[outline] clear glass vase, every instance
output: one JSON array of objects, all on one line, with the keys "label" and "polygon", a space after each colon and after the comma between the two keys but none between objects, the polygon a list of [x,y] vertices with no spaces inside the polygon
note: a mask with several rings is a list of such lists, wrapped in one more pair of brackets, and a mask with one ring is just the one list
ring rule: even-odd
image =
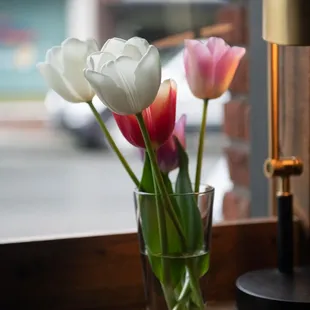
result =
[{"label": "clear glass vase", "polygon": [[137,223],[144,278],[147,309],[152,310],[199,310],[206,309],[205,301],[200,286],[201,278],[205,276],[209,269],[209,250],[212,222],[212,215],[214,188],[210,186],[201,186],[199,193],[169,194],[169,201],[165,201],[162,196],[138,191],[134,192]]}]

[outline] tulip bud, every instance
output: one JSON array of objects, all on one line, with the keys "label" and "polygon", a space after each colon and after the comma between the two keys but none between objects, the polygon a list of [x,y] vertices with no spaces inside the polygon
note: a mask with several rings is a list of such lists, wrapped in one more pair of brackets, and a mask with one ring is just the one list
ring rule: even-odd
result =
[{"label": "tulip bud", "polygon": [[81,41],[75,38],[68,38],[60,46],[56,46],[47,51],[46,56],[46,61],[42,63],[38,63],[37,67],[41,74],[45,79],[50,88],[51,88],[67,101],[77,103],[91,101],[95,94],[88,81],[85,79],[83,71],[86,65],[87,57],[99,49],[95,40],[91,40]]},{"label": "tulip bud", "polygon": [[[163,173],[168,173],[172,171],[177,168],[178,168],[179,164],[179,156],[175,138],[177,138],[184,149],[186,148],[185,130],[186,124],[186,116],[184,113],[176,123],[173,132],[167,141],[161,146],[160,146],[156,152],[157,157],[157,161],[160,169]],[[145,153],[145,149],[139,148],[140,155],[142,160],[144,160]]]},{"label": "tulip bud", "polygon": [[[165,143],[170,136],[174,128],[175,123],[176,103],[176,83],[172,80],[165,80],[160,86],[158,93],[153,103],[146,109],[142,113],[142,115],[154,149],[158,149],[163,143]],[[144,140],[138,123],[135,115],[121,115],[114,113],[112,113],[120,130],[129,143],[137,147],[145,148]]]},{"label": "tulip bud", "polygon": [[172,134],[169,138],[156,152],[157,156],[157,160],[161,171],[165,173],[168,173],[179,167],[179,160],[178,149],[175,141],[175,137],[177,138],[185,150],[186,147],[185,134],[186,116],[182,115],[178,121],[176,122],[174,130]]},{"label": "tulip bud", "polygon": [[101,51],[90,56],[88,60],[88,67],[84,72],[86,78],[90,83],[101,101],[113,112],[122,115],[128,115],[140,113],[145,109],[149,107],[155,98],[159,88],[161,80],[161,66],[159,53],[157,49],[142,38],[134,37],[127,41],[118,38],[114,38],[107,41]]},{"label": "tulip bud", "polygon": [[224,39],[212,37],[208,39],[207,43],[203,43],[197,40],[185,40],[184,62],[187,81],[193,95],[201,99],[212,99],[220,97],[229,87],[235,74],[237,68],[241,59],[245,53],[245,49],[240,47],[231,47],[225,43]]}]

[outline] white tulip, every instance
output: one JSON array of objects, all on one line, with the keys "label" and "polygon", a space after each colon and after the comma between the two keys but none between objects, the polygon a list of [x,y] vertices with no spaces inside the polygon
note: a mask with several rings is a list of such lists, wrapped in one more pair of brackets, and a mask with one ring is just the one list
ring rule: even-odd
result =
[{"label": "white tulip", "polygon": [[89,57],[87,63],[88,67],[84,72],[86,78],[90,83],[100,100],[112,111],[118,114],[126,115],[139,113],[151,105],[155,98],[159,89],[161,81],[161,67],[160,58],[158,50],[144,39],[136,37],[133,37],[127,41],[117,38],[110,39],[106,42],[101,51],[93,54]]},{"label": "white tulip", "polygon": [[67,101],[77,103],[91,101],[95,95],[94,91],[87,80],[85,78],[83,71],[86,67],[87,57],[91,54],[98,51],[99,49],[95,40],[91,39],[84,41],[79,40],[75,38],[68,38],[59,46],[55,46],[46,52],[46,58],[45,62],[37,64],[37,67],[49,86],[51,88]]}]

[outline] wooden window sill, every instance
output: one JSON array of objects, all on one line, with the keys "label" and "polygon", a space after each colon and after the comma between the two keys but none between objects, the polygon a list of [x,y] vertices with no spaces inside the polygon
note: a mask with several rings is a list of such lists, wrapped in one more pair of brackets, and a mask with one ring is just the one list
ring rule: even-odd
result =
[{"label": "wooden window sill", "polygon": [[[99,310],[134,310],[143,309],[144,293],[137,236],[133,233],[129,234],[91,237],[70,239],[4,244],[0,244],[0,272],[1,276],[0,287],[0,309],[19,309],[22,304],[24,309],[56,310],[83,310],[88,309]],[[210,303],[209,309],[224,310],[233,309],[233,304],[228,302],[235,299],[235,282],[238,276],[250,270],[272,267],[276,267],[276,239],[277,223],[275,218],[269,218],[231,223],[218,224],[213,227],[210,271],[206,282],[204,286],[207,299],[219,303]],[[298,233],[295,233],[296,239],[296,247],[300,247]],[[300,230],[299,222],[295,221],[295,228],[296,232]],[[298,250],[295,260],[298,264]]]}]

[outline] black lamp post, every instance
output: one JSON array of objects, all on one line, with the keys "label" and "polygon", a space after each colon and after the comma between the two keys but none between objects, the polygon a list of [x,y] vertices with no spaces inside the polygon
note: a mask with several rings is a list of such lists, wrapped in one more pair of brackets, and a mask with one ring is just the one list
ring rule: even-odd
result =
[{"label": "black lamp post", "polygon": [[268,51],[269,123],[269,157],[266,161],[264,167],[265,173],[268,178],[277,178],[279,187],[277,192],[278,224],[277,242],[278,252],[278,264],[277,269],[272,269],[253,271],[241,276],[236,282],[237,290],[237,310],[281,310],[303,310],[310,309],[310,268],[294,268],[293,255],[294,244],[293,231],[293,196],[290,189],[290,177],[302,174],[302,162],[296,157],[283,158],[279,156],[279,45],[286,46],[310,46],[310,0],[263,0],[263,39],[268,42]]}]

